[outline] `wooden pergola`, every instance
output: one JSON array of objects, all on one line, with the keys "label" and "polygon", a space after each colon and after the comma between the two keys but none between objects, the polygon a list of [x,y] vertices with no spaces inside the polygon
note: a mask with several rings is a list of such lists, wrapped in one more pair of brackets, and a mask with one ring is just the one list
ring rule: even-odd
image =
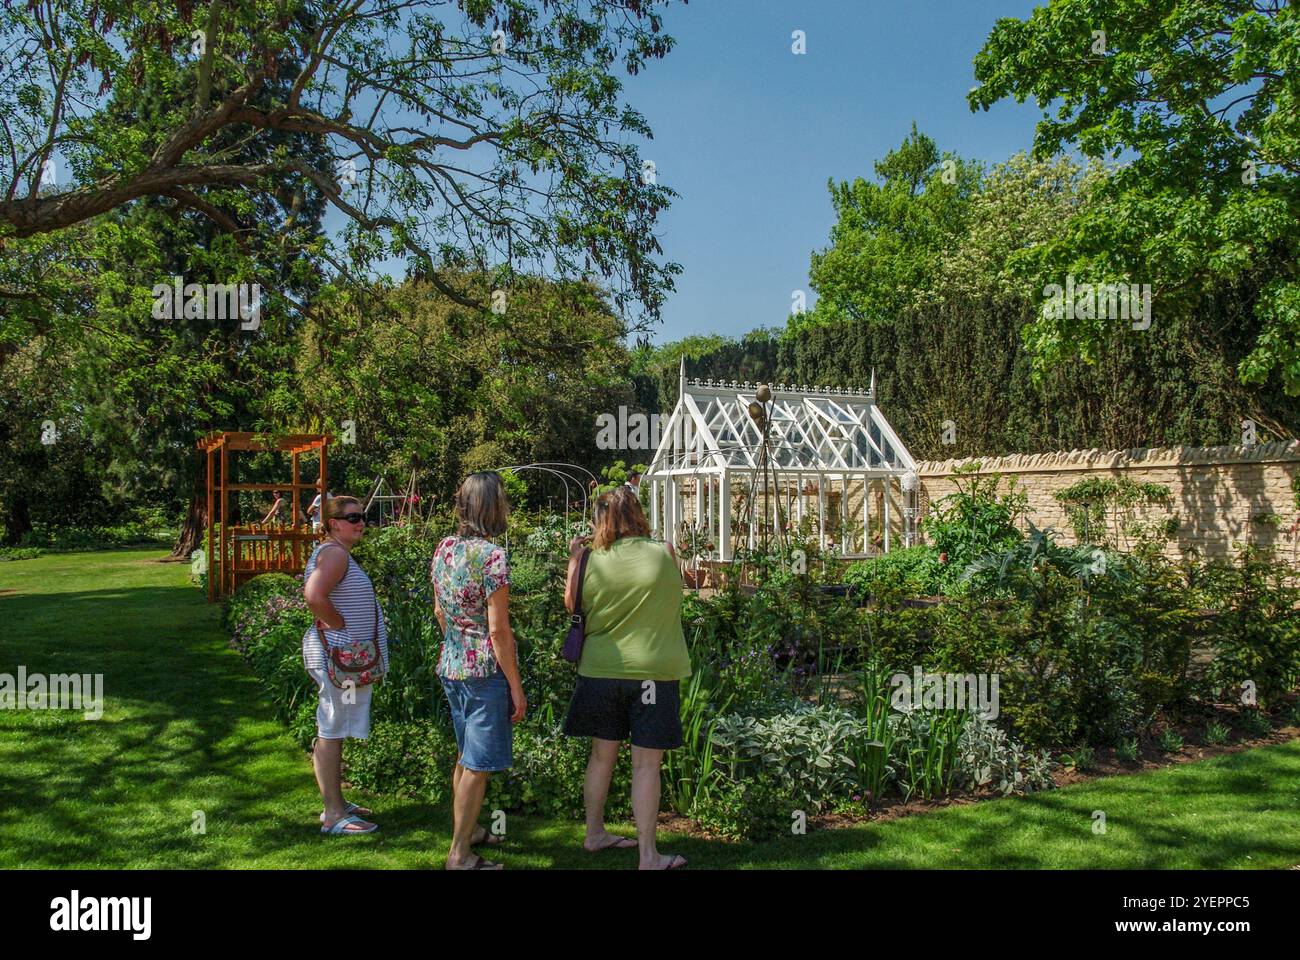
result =
[{"label": "wooden pergola", "polygon": [[[199,441],[197,447],[206,457],[208,536],[208,598],[210,602],[233,592],[244,582],[261,573],[272,571],[300,574],[303,570],[311,547],[322,535],[299,523],[302,491],[314,491],[324,497],[327,490],[329,434],[305,434],[273,436],[246,432],[219,432]],[[247,523],[232,528],[227,523],[230,494],[245,491],[273,492],[286,489],[292,490],[291,521],[288,525]],[[292,483],[237,483],[230,480],[230,454],[236,452],[278,452],[291,454]],[[315,451],[320,454],[317,480],[304,483],[300,475],[300,456]]]}]

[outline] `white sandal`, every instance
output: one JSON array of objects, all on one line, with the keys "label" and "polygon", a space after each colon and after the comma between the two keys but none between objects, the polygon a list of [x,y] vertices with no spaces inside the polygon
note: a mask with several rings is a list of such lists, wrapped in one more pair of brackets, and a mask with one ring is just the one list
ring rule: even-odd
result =
[{"label": "white sandal", "polygon": [[[373,814],[373,811],[358,804],[349,802],[345,808],[345,814],[351,814],[363,809],[367,811],[367,814]],[[326,821],[326,816],[325,812],[321,812],[319,820],[323,823]]]},{"label": "white sandal", "polygon": [[336,835],[367,834],[379,829],[375,823],[368,823],[368,829],[347,829],[350,824],[364,824],[368,822],[355,815],[346,815],[330,826],[322,826],[321,834]]}]

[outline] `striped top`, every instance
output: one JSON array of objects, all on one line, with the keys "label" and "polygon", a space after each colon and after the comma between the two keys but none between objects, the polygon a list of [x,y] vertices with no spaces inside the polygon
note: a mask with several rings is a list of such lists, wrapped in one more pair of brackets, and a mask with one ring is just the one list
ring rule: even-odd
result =
[{"label": "striped top", "polygon": [[[331,647],[345,646],[348,642],[369,640],[373,637],[378,616],[378,639],[385,670],[388,666],[386,626],[379,612],[372,582],[349,553],[347,573],[330,593],[329,598],[342,615],[345,626],[344,630],[324,629],[326,640]],[[302,648],[304,665],[309,670],[327,668],[324,651],[313,624],[304,634]],[[305,567],[304,584],[316,568],[319,554],[327,545],[343,549],[330,541],[324,541],[314,549]]]}]

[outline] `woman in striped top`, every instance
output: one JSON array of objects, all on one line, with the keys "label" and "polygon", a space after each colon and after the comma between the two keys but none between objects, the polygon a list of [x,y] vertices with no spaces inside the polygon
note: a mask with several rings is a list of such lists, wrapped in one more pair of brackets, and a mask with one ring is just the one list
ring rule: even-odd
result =
[{"label": "woman in striped top", "polygon": [[326,657],[320,634],[331,647],[345,646],[352,641],[377,638],[385,668],[388,664],[386,629],[372,583],[349,553],[365,533],[365,519],[358,499],[341,495],[325,500],[324,519],[327,536],[312,552],[304,572],[304,596],[317,621],[303,636],[302,653],[305,668],[318,685],[318,735],[313,748],[313,764],[325,807],[321,819],[323,833],[337,834],[370,833],[378,827],[361,818],[372,811],[344,801],[341,788],[341,752],[344,738],[366,739],[369,732],[370,685],[338,689],[328,677]]}]

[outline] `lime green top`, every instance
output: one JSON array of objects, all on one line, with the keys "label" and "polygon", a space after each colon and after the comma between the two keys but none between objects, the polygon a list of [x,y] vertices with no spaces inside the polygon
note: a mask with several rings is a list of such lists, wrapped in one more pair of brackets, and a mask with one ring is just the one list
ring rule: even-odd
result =
[{"label": "lime green top", "polygon": [[644,537],[623,537],[603,550],[591,550],[583,585],[582,607],[586,617],[586,637],[577,672],[582,676],[594,678],[677,680],[690,676],[691,670],[681,623],[682,583],[677,567],[663,544]]}]

